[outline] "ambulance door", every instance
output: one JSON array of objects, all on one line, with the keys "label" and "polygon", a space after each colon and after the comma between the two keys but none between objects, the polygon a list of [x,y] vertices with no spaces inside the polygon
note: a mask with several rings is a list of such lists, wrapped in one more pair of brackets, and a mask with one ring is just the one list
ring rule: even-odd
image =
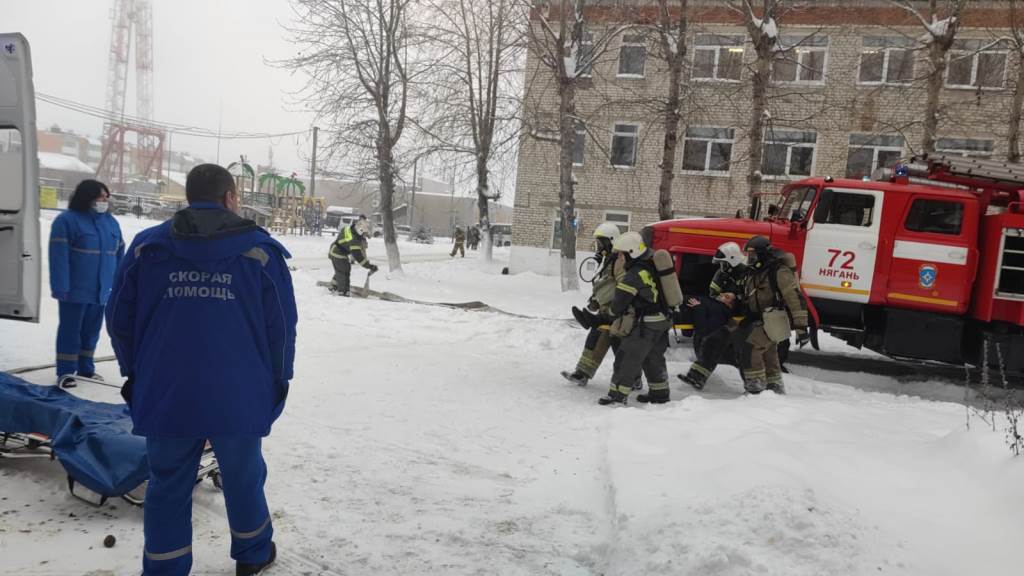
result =
[{"label": "ambulance door", "polygon": [[0,34],[0,318],[38,322],[41,282],[41,254],[39,224],[38,171],[34,99],[28,43],[21,34]]},{"label": "ambulance door", "polygon": [[810,297],[861,303],[869,302],[877,255],[884,194],[880,191],[826,187],[823,191],[808,226],[801,270],[802,285]]},{"label": "ambulance door", "polygon": [[906,308],[931,310],[952,313],[965,313],[968,307],[977,263],[977,251],[972,249],[970,239],[977,237],[978,205],[975,199],[921,195],[915,195],[910,200],[897,226],[893,249],[893,262],[889,272],[889,279],[886,297],[890,305]]}]

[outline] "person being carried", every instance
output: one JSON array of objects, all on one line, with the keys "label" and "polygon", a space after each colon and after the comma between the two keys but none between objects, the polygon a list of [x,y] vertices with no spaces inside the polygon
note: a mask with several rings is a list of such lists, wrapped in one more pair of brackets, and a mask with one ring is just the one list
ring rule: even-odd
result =
[{"label": "person being carried", "polygon": [[616,239],[612,246],[623,260],[623,271],[617,275],[616,291],[608,310],[617,321],[614,325],[619,335],[614,336],[612,345],[615,352],[614,372],[608,394],[598,400],[601,405],[625,404],[642,372],[648,382],[648,393],[638,395],[637,401],[647,403],[664,403],[669,401],[669,389],[665,356],[668,345],[668,333],[672,325],[665,300],[658,283],[658,273],[653,261],[653,251],[647,247],[639,232],[626,232]]},{"label": "person being carried", "polygon": [[379,268],[375,265],[370,263],[367,257],[367,238],[371,231],[370,223],[363,215],[356,221],[342,229],[337,238],[332,244],[329,254],[335,273],[331,283],[330,289],[339,293],[344,296],[350,296],[350,278],[352,261],[360,265],[371,273],[375,273]]},{"label": "person being carried", "polygon": [[571,382],[584,387],[594,376],[606,355],[611,343],[611,338],[608,332],[608,318],[611,314],[609,308],[615,293],[616,279],[612,269],[615,260],[612,247],[614,240],[620,236],[620,228],[612,222],[604,222],[595,229],[593,235],[595,242],[595,258],[598,262],[598,271],[593,281],[593,291],[585,311],[573,306],[572,311],[578,322],[589,331],[581,355],[573,372],[563,371],[562,376]]},{"label": "person being carried", "polygon": [[[723,314],[722,307],[713,305],[709,307],[690,306],[694,324],[693,347],[697,357],[687,373],[677,377],[699,390],[703,389],[708,379],[716,368],[725,350],[729,347],[730,331],[726,329],[726,324],[737,310],[737,294],[743,293],[743,286],[749,270],[746,264],[746,255],[736,242],[728,242],[721,245],[712,260],[719,265],[709,285],[709,299],[700,298],[698,302],[710,302],[727,305],[730,309],[729,314]],[[721,297],[726,294],[730,294],[724,300]]]},{"label": "person being carried", "polygon": [[453,248],[450,255],[453,259],[457,252],[461,253],[461,257],[465,258],[465,245],[466,237],[465,233],[461,227],[456,227],[453,236]]},{"label": "person being carried", "polygon": [[149,576],[185,576],[192,566],[192,494],[201,457],[208,440],[219,462],[230,533],[230,555],[236,562],[236,576],[257,574],[276,559],[273,524],[263,489],[268,470],[261,452],[262,439],[283,410],[293,372],[297,314],[286,249],[252,221],[238,217],[239,197],[233,176],[223,167],[204,163],[190,170],[185,182],[189,207],[175,213],[171,220],[138,233],[118,269],[107,313],[108,328],[125,382],[121,393],[130,408],[134,434],[145,437],[150,478],[145,493],[143,573]]}]

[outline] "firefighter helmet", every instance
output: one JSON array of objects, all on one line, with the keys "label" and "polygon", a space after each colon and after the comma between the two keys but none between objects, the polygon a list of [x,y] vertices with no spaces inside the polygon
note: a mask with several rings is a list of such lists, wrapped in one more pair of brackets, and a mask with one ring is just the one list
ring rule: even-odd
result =
[{"label": "firefighter helmet", "polygon": [[650,252],[639,232],[632,231],[622,234],[612,242],[614,250],[627,254],[631,258],[636,259],[642,257],[644,254]]},{"label": "firefighter helmet", "polygon": [[365,237],[370,235],[372,227],[369,221],[365,219],[357,220],[353,226],[354,231],[360,235]]},{"label": "firefighter helmet", "polygon": [[746,265],[746,257],[743,251],[737,243],[733,242],[728,242],[719,246],[713,258],[714,262],[725,265],[731,268],[741,267]]},{"label": "firefighter helmet", "polygon": [[[748,264],[752,264],[759,261],[763,261],[767,260],[772,247],[769,239],[763,236],[757,235],[748,240],[744,247],[744,251],[748,254]],[[755,253],[751,259],[751,252]]]},{"label": "firefighter helmet", "polygon": [[606,238],[613,241],[620,236],[620,230],[617,225],[611,222],[604,222],[594,229],[593,235],[595,239],[602,238]]}]

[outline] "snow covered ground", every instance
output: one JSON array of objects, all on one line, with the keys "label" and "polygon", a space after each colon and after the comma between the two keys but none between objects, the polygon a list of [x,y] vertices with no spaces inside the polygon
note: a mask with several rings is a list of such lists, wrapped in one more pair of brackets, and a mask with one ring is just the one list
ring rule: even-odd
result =
[{"label": "snow covered ground", "polygon": [[[482,301],[515,315],[335,297],[314,284],[332,275],[325,256],[330,238],[289,237],[300,316],[297,370],[287,409],[265,445],[270,471],[268,490],[281,557],[273,574],[722,575],[1014,575],[1024,573],[1019,545],[1024,539],[1024,459],[1011,459],[1000,432],[965,426],[965,407],[953,402],[963,391],[947,383],[902,384],[890,378],[794,366],[787,396],[743,397],[736,369],[723,366],[702,395],[673,386],[673,402],[663,406],[598,407],[610,374],[610,361],[587,389],[566,384],[557,373],[574,365],[585,333],[567,322],[569,306],[583,301],[582,294],[560,294],[557,278],[529,275],[501,276],[501,261],[486,267],[473,252],[464,260],[449,260],[447,245],[402,245],[405,275],[379,273],[370,280],[373,288],[434,302]],[[137,574],[141,549],[141,510],[118,501],[95,510],[68,495],[59,465],[44,461],[0,461],[0,574]],[[195,490],[195,574],[232,574],[228,534],[221,496],[206,482]],[[50,362],[57,317],[54,301],[47,299],[42,324],[0,323],[0,369]],[[692,352],[682,347],[670,349],[670,373],[685,372]],[[116,389],[80,387],[80,395],[116,402]],[[126,236],[152,223],[122,218]],[[370,258],[383,262],[383,245],[374,240]],[[101,545],[107,533],[119,538],[112,550]],[[37,383],[53,378],[46,370],[29,375]],[[113,381],[116,369],[108,362],[101,371]],[[111,353],[105,337],[99,354]]]}]

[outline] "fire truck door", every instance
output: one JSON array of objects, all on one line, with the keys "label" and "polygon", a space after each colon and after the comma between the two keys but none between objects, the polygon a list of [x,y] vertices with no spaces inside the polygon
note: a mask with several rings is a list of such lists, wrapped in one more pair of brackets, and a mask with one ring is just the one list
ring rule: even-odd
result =
[{"label": "fire truck door", "polygon": [[915,196],[911,200],[896,230],[892,262],[886,296],[890,304],[895,306],[955,313],[961,313],[967,310],[976,261],[969,239],[976,237],[977,204],[969,199]]},{"label": "fire truck door", "polygon": [[876,261],[883,204],[882,191],[852,189],[827,188],[823,191],[807,231],[802,264],[801,282],[809,297],[865,303],[869,300]]}]

